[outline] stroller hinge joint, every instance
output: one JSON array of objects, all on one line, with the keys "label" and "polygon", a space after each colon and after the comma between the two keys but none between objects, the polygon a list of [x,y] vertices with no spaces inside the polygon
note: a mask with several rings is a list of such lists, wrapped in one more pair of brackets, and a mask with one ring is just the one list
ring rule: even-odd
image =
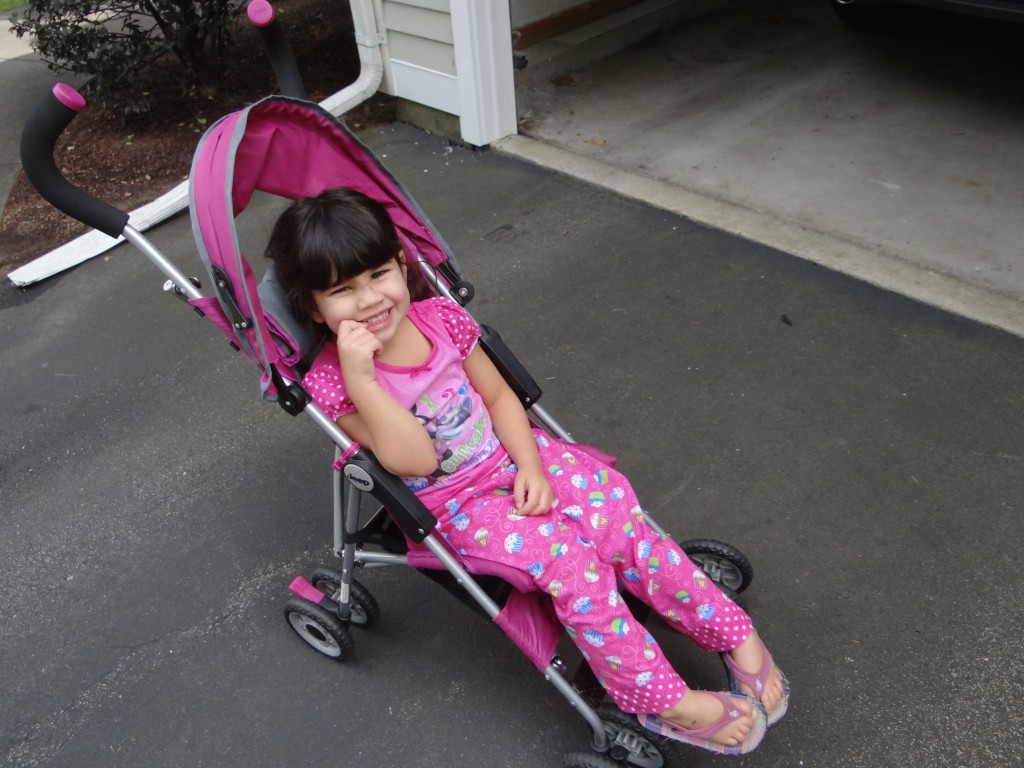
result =
[{"label": "stroller hinge joint", "polygon": [[293,417],[304,411],[310,400],[309,396],[299,384],[285,380],[272,362],[269,366],[271,380],[277,392],[277,402],[284,411]]},{"label": "stroller hinge joint", "polygon": [[213,264],[210,268],[214,276],[216,289],[222,304],[234,328],[238,330],[248,329],[251,325],[251,320],[243,314],[236,301],[231,281],[227,274],[219,265]]}]

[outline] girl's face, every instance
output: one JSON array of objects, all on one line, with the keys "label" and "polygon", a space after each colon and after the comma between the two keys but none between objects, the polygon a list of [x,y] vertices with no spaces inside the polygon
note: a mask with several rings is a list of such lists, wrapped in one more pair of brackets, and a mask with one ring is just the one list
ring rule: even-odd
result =
[{"label": "girl's face", "polygon": [[362,324],[384,344],[392,339],[406,315],[410,302],[410,295],[406,280],[406,267],[400,257],[390,260],[381,266],[362,273],[351,279],[324,290],[316,290],[311,293],[316,308],[311,316],[317,322],[326,324],[335,335],[342,320],[352,320]]}]

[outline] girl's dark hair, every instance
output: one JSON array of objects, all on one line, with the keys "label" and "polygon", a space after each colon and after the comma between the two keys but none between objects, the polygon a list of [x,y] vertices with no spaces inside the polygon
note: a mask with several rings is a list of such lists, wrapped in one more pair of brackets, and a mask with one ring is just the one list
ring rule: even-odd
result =
[{"label": "girl's dark hair", "polygon": [[[361,193],[345,188],[331,188],[318,195],[294,200],[277,219],[264,254],[273,264],[294,311],[308,318],[314,309],[312,291],[327,289],[399,257],[401,245],[391,218],[383,205]],[[412,300],[420,300],[432,295],[416,263],[406,262],[407,280]]]}]

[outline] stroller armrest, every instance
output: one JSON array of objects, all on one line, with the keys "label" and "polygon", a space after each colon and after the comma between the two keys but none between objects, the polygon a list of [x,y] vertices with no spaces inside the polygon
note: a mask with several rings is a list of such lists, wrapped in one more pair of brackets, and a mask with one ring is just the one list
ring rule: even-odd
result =
[{"label": "stroller armrest", "polygon": [[524,407],[528,409],[538,401],[542,393],[540,388],[527,370],[505,343],[496,330],[486,325],[481,325],[480,344],[499,372],[519,398]]},{"label": "stroller armrest", "polygon": [[346,479],[358,490],[370,494],[382,504],[406,537],[414,542],[421,543],[430,533],[437,524],[436,519],[417,497],[412,493],[400,479],[386,470],[368,449],[360,448],[344,465],[342,471]]}]

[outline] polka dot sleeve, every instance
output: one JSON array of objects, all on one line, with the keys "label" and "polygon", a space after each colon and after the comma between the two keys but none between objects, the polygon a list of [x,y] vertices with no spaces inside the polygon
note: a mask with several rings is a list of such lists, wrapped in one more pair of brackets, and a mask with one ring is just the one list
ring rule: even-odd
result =
[{"label": "polka dot sleeve", "polygon": [[464,309],[452,300],[444,297],[437,297],[428,301],[444,325],[450,336],[451,340],[464,359],[471,353],[480,337],[480,329],[474,321]]},{"label": "polka dot sleeve", "polygon": [[336,421],[340,416],[355,412],[355,407],[347,396],[341,375],[340,368],[317,360],[303,380],[304,386],[314,402],[332,421]]}]

